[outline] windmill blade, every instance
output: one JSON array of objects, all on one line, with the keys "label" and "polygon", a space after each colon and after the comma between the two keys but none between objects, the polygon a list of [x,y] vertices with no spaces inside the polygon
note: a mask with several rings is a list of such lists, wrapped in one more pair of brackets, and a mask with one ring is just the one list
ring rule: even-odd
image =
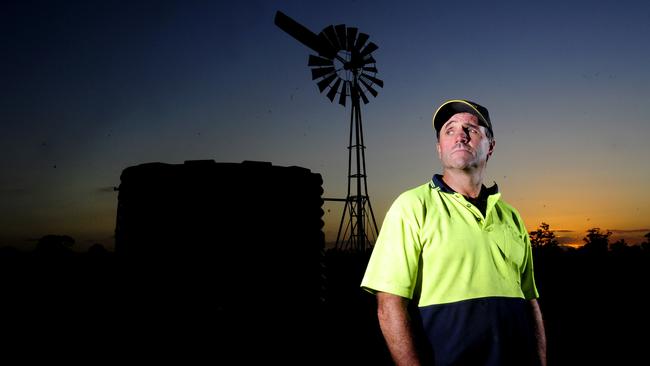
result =
[{"label": "windmill blade", "polygon": [[368,55],[378,49],[378,46],[372,42],[369,42],[360,54],[362,56]]},{"label": "windmill blade", "polygon": [[361,78],[365,78],[371,82],[383,88],[383,81],[372,76],[364,74],[361,74],[360,76]]},{"label": "windmill blade", "polygon": [[321,34],[324,34],[332,45],[337,51],[341,49],[336,32],[333,25],[331,25],[325,28],[324,28]]},{"label": "windmill blade", "polygon": [[330,66],[334,65],[332,60],[326,58],[313,55],[310,55],[309,58],[308,66]]},{"label": "windmill blade", "polygon": [[357,36],[358,28],[353,27],[349,27],[348,29],[347,27],[347,46],[346,50],[351,51],[353,50],[355,43],[355,41]]},{"label": "windmill blade", "polygon": [[281,29],[300,42],[304,45],[317,52],[322,55],[332,54],[330,50],[326,49],[316,34],[311,31],[282,12],[277,11],[273,22]]},{"label": "windmill blade", "polygon": [[375,97],[378,95],[377,91],[372,88],[371,85],[361,78],[359,78],[359,80],[371,94]]},{"label": "windmill blade", "polygon": [[335,72],[335,68],[333,66],[331,67],[314,68],[311,70],[312,74],[312,80],[316,80],[317,79],[328,75]]},{"label": "windmill blade", "polygon": [[[339,94],[338,103],[346,107],[346,100],[350,95],[354,108],[359,106],[359,100],[363,100],[364,104],[370,103],[366,91],[375,97],[379,94],[373,86],[376,85],[383,88],[383,81],[375,77],[378,71],[375,65],[376,61],[370,54],[379,48],[375,43],[369,41],[369,35],[361,32],[355,27],[348,27],[344,24],[326,26],[320,33],[316,34],[282,12],[277,11],[274,20],[275,24],[281,29],[304,45],[316,52],[319,55],[309,55],[308,66],[311,67],[312,80],[317,80],[317,88],[322,93],[329,87],[326,97],[333,103],[337,93]],[[351,81],[342,79],[339,75],[334,62],[335,58],[342,62],[347,71],[352,73],[355,79]],[[341,50],[350,51],[348,55],[337,55]]]},{"label": "windmill blade", "polygon": [[321,93],[325,90],[334,79],[337,78],[337,74],[336,73],[332,73],[332,74],[326,77],[317,83],[319,89]]},{"label": "windmill blade", "polygon": [[339,104],[345,106],[345,101],[347,97],[347,87],[349,83],[349,81],[345,81],[341,90],[339,101]]},{"label": "windmill blade", "polygon": [[359,33],[357,40],[354,46],[354,50],[360,51],[361,49],[365,44],[369,37],[369,35],[364,33]]},{"label": "windmill blade", "polygon": [[362,99],[364,103],[364,104],[368,104],[369,102],[368,98],[366,96],[361,87],[358,86],[358,83],[355,91],[359,93],[358,94]]},{"label": "windmill blade", "polygon": [[346,42],[347,36],[346,28],[345,24],[340,24],[335,26],[335,31],[337,35],[339,45],[341,46],[340,50],[346,50],[347,48],[347,40]]},{"label": "windmill blade", "polygon": [[371,55],[368,57],[363,59],[363,65],[369,64],[372,63],[376,63],[376,61]]},{"label": "windmill blade", "polygon": [[338,78],[327,94],[327,97],[331,100],[329,101],[333,102],[335,96],[341,83],[342,79]]}]

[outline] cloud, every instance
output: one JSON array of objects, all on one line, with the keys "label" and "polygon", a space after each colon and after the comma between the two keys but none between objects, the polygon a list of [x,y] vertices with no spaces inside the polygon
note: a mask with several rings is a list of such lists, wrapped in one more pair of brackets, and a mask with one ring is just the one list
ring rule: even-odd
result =
[{"label": "cloud", "polygon": [[[558,244],[562,245],[567,244],[574,244],[576,243],[576,239],[572,237],[557,237]],[[580,243],[582,243],[581,241]]]},{"label": "cloud", "polygon": [[560,229],[562,230],[550,230],[556,233],[571,233],[576,231],[574,230]]},{"label": "cloud", "polygon": [[100,187],[96,189],[96,192],[99,193],[114,193],[116,187],[112,186],[107,186],[103,187]]},{"label": "cloud", "polygon": [[650,229],[648,228],[644,228],[642,229],[627,229],[629,230],[621,229],[612,229],[608,230],[615,234],[637,233],[646,233],[650,232]]}]

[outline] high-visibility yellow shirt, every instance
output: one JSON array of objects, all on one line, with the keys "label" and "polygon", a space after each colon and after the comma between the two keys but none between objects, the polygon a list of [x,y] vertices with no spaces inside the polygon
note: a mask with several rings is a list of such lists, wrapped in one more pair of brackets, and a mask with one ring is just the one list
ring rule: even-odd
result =
[{"label": "high-visibility yellow shirt", "polygon": [[463,196],[445,185],[440,176],[434,176],[431,182],[405,192],[396,199],[387,213],[374,247],[361,284],[362,288],[373,293],[381,291],[412,299],[418,308],[412,319],[420,319],[413,327],[424,332],[431,348],[427,348],[435,365],[529,365],[534,363],[535,341],[528,300],[539,297],[534,281],[532,252],[529,237],[519,213],[511,206],[503,201],[495,186],[489,189],[484,187],[481,194],[485,214]]},{"label": "high-visibility yellow shirt", "polygon": [[533,274],[533,264],[530,242],[524,223],[519,214],[513,207],[501,200],[501,194],[497,192],[488,196],[485,216],[461,194],[454,192],[443,192],[440,182],[436,187],[435,180],[405,192],[396,199],[387,213],[376,242],[361,285],[365,290],[387,292],[418,301],[419,306],[447,303],[476,298],[496,296],[530,299],[538,297]]}]

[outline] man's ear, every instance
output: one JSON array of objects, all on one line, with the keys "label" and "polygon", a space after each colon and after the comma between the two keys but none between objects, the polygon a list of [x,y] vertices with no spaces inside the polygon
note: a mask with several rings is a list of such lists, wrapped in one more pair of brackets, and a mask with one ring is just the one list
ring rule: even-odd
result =
[{"label": "man's ear", "polygon": [[494,151],[495,145],[496,143],[494,138],[492,139],[491,140],[489,146],[487,157],[489,159],[493,153]]},{"label": "man's ear", "polygon": [[440,144],[438,141],[436,144],[436,151],[437,149],[439,159],[441,159],[441,151]]}]

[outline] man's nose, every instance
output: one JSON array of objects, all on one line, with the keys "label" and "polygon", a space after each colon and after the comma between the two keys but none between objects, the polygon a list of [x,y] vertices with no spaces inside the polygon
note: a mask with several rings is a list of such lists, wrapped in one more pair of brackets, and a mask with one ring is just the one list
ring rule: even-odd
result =
[{"label": "man's nose", "polygon": [[456,134],[456,143],[460,142],[464,142],[465,143],[469,141],[469,132],[467,129],[463,128]]}]

